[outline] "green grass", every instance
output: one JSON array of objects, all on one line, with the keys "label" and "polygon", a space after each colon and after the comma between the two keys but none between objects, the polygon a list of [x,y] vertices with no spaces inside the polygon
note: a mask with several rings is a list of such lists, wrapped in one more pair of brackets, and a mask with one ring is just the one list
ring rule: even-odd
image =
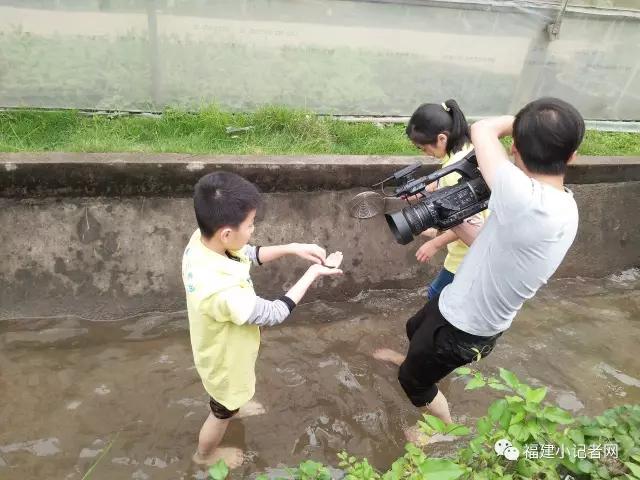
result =
[{"label": "green grass", "polygon": [[[411,155],[419,153],[405,137],[403,125],[388,125],[383,127],[370,123],[350,123],[281,107],[264,107],[253,113],[234,114],[210,107],[193,114],[170,109],[158,118],[135,116],[110,117],[103,115],[87,116],[74,111],[59,111],[53,112],[22,110],[0,112],[0,152],[47,151],[90,152],[164,152],[230,154],[316,154]],[[640,134],[626,133],[589,131],[579,151],[582,155],[640,155]],[[226,127],[242,127],[253,126],[251,131],[233,134],[226,133]]]}]

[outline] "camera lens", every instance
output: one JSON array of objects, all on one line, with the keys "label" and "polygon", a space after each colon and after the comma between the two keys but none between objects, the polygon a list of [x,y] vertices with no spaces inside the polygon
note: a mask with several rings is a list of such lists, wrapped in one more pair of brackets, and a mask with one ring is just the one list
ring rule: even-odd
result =
[{"label": "camera lens", "polygon": [[400,211],[390,214],[385,215],[386,220],[398,243],[405,245],[413,241],[414,235],[418,235],[425,230],[435,225],[434,224],[432,217],[427,207],[423,202],[418,204],[406,207]]},{"label": "camera lens", "polygon": [[435,226],[435,223],[430,211],[426,202],[421,202],[417,204],[407,207],[402,210],[405,216],[413,234],[418,235],[429,228]]},{"label": "camera lens", "polygon": [[405,245],[409,243],[413,240],[413,235],[410,227],[403,213],[403,210],[389,214],[385,214],[385,218],[389,227],[398,243]]}]

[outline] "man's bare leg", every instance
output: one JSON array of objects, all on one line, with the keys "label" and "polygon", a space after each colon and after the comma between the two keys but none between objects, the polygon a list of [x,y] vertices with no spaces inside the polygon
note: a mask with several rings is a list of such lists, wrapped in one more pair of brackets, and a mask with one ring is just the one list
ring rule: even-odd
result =
[{"label": "man's bare leg", "polygon": [[[454,437],[438,434],[433,435],[430,437],[421,431],[417,424],[405,430],[405,436],[407,440],[418,445],[424,445],[444,441],[451,441]],[[436,396],[430,404],[425,407],[428,413],[442,420],[447,424],[452,423],[449,407],[445,396],[439,390]],[[403,363],[406,357],[398,352],[387,348],[380,348],[373,352],[373,357],[381,361],[389,362],[399,366]]]},{"label": "man's bare leg", "polygon": [[[435,434],[430,437],[421,431],[417,424],[405,430],[405,436],[407,440],[421,446],[433,443],[447,441],[452,441],[456,437],[440,434]],[[439,390],[432,402],[425,407],[428,413],[440,419],[447,424],[451,424],[452,421],[447,400],[440,390]]]},{"label": "man's bare leg", "polygon": [[427,410],[433,415],[440,419],[447,424],[452,423],[452,419],[450,413],[450,411],[447,400],[439,389],[437,394],[431,403],[426,406]]},{"label": "man's bare leg", "polygon": [[394,350],[387,348],[381,348],[374,351],[373,356],[377,360],[389,362],[398,366],[400,366],[405,360],[406,356]]},{"label": "man's bare leg", "polygon": [[243,453],[241,449],[228,447],[224,448],[218,448],[221,442],[230,420],[231,419],[218,419],[211,412],[202,427],[199,434],[198,450],[192,459],[197,463],[207,465],[211,465],[222,459],[231,470],[241,465],[243,460]]}]

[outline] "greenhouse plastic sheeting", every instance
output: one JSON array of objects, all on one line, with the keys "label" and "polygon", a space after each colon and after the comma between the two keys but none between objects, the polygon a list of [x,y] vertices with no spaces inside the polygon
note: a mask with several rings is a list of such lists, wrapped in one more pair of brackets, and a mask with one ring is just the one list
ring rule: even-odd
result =
[{"label": "greenhouse plastic sheeting", "polygon": [[[528,101],[543,95],[558,96],[575,104],[587,119],[640,120],[640,2],[636,0],[570,1],[564,10],[562,1],[463,1],[391,0],[384,1],[278,0],[28,0],[12,1],[0,0],[0,106],[158,111],[168,106],[193,109],[212,104],[230,110],[252,110],[266,104],[281,104],[323,113],[354,115],[409,115],[419,103],[456,98],[470,117],[512,112]],[[559,28],[558,36],[548,34],[548,26],[555,23]]]}]

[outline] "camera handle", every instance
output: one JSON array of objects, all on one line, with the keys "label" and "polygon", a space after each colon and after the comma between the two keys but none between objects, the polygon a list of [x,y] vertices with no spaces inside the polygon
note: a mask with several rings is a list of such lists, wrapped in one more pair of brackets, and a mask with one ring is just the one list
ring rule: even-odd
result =
[{"label": "camera handle", "polygon": [[[395,189],[394,196],[399,197],[414,195],[424,190],[427,185],[453,172],[459,173],[464,181],[478,176],[478,167],[474,149],[471,151],[461,159],[428,175],[415,179],[410,178],[408,182],[400,186]],[[400,180],[404,177],[412,174],[417,170],[419,163],[403,168],[384,181],[395,180]]]}]

